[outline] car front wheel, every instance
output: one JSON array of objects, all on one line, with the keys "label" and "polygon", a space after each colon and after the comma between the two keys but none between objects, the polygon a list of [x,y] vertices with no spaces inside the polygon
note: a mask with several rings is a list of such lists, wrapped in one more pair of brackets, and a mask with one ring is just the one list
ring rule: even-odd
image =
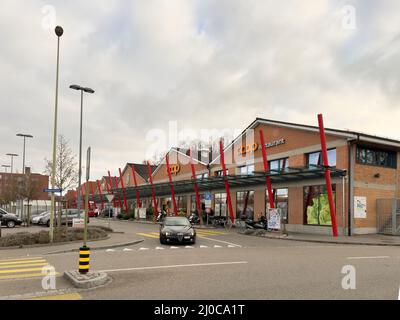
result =
[{"label": "car front wheel", "polygon": [[8,221],[7,223],[7,227],[10,228],[14,228],[15,226],[15,222],[13,221]]}]

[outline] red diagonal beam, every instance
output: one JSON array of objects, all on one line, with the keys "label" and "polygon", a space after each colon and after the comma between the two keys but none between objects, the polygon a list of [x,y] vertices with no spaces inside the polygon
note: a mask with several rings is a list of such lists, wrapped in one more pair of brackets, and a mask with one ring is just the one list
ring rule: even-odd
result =
[{"label": "red diagonal beam", "polygon": [[90,189],[92,194],[92,198],[94,205],[94,209],[97,209],[97,205],[95,199],[95,193],[93,185],[93,183],[89,183],[90,185]]},{"label": "red diagonal beam", "polygon": [[136,191],[136,195],[137,203],[138,208],[141,208],[140,196],[138,188],[137,181],[135,166],[133,164],[132,166],[132,170],[134,182],[135,187]]},{"label": "red diagonal beam", "polygon": [[332,223],[332,231],[334,237],[338,237],[337,225],[336,218],[335,208],[332,189],[331,178],[331,174],[329,168],[328,154],[327,149],[326,142],[326,138],[322,114],[319,114],[318,117],[321,144],[323,161],[323,164],[325,168],[325,177],[329,203],[331,219]]},{"label": "red diagonal beam", "polygon": [[152,172],[151,167],[149,161],[147,161],[148,173],[149,178],[151,186],[152,192],[153,205],[154,211],[154,219],[158,218],[157,217],[157,204],[155,196],[154,186],[152,176]]},{"label": "red diagonal beam", "polygon": [[190,161],[192,173],[192,177],[194,181],[194,189],[195,191],[197,208],[200,220],[200,224],[203,225],[203,219],[202,214],[200,197],[198,189],[196,171],[195,166],[193,162],[192,149],[190,149]]},{"label": "red diagonal beam", "polygon": [[169,156],[167,153],[166,157],[167,171],[169,179],[169,181],[171,192],[173,204],[174,210],[174,212],[176,216],[178,215],[178,211],[175,196],[175,192],[172,177],[169,161]]},{"label": "red diagonal beam", "polygon": [[226,172],[226,168],[225,161],[224,153],[223,140],[221,140],[220,143],[220,154],[222,169],[225,185],[226,192],[227,194],[227,198],[229,211],[231,222],[234,223],[235,216],[234,216],[231,198],[229,184]]},{"label": "red diagonal beam", "polygon": [[126,197],[125,188],[124,184],[123,179],[121,168],[119,168],[119,172],[121,183],[123,195],[124,201],[125,210],[128,215],[128,206]]},{"label": "red diagonal beam", "polygon": [[[265,142],[263,129],[260,129],[260,140],[262,147],[262,152],[264,168],[265,173],[267,173],[269,172],[269,168],[267,156],[266,147]],[[271,185],[271,180],[269,176],[267,176],[266,179],[266,183],[267,187],[268,195],[270,206],[271,209],[275,208],[274,198]]]},{"label": "red diagonal beam", "polygon": [[98,190],[100,196],[101,202],[101,209],[104,210],[104,203],[102,195],[101,185],[99,180],[97,180],[97,184]]},{"label": "red diagonal beam", "polygon": [[114,194],[113,203],[115,209],[117,207],[116,200],[112,186],[112,178],[109,170],[108,173],[108,179],[109,177],[108,181],[106,178],[106,185],[107,191],[110,195],[110,192],[113,196]]},{"label": "red diagonal beam", "polygon": [[118,189],[118,179],[115,175],[114,177],[115,189],[116,187],[115,191],[118,197],[119,208],[121,208],[122,210],[123,207],[120,195],[118,191],[119,187]]}]

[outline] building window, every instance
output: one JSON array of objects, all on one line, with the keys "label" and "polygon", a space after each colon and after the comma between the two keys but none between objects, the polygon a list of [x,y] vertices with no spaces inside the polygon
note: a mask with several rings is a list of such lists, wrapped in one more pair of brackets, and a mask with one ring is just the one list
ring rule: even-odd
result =
[{"label": "building window", "polygon": [[368,148],[360,146],[357,146],[357,153],[356,157],[357,159],[357,163],[366,165],[379,166],[391,168],[396,169],[397,167],[397,156],[396,152]]},{"label": "building window", "polygon": [[177,196],[176,199],[177,206],[178,210],[178,213],[187,213],[187,197],[185,196]]},{"label": "building window", "polygon": [[[192,213],[198,212],[197,211],[197,206],[196,199],[196,195],[192,195],[191,198],[191,208],[190,208]],[[200,194],[199,197],[200,197],[201,207],[202,211],[205,211],[205,198],[204,194]]]},{"label": "building window", "polygon": [[203,180],[208,178],[208,173],[204,173],[202,174],[197,174],[196,177],[197,180]]},{"label": "building window", "polygon": [[[304,188],[304,222],[308,225],[312,225],[331,226],[332,223],[330,214],[330,210],[327,192],[326,185],[320,186],[309,186]],[[333,193],[335,202],[335,185],[332,185]]]},{"label": "building window", "polygon": [[[223,170],[217,170],[219,171],[215,171],[215,176],[218,177],[223,177]],[[226,175],[229,175],[229,169],[226,169]]]},{"label": "building window", "polygon": [[[307,154],[307,164],[310,165],[318,165],[322,166],[323,165],[323,161],[321,151],[317,152]],[[330,166],[335,167],[336,165],[336,161],[337,157],[336,153],[336,149],[332,149],[328,150],[328,161]]]},{"label": "building window", "polygon": [[[287,222],[288,224],[288,207],[289,203],[288,190],[287,188],[283,188],[279,189],[273,189],[272,191],[274,199],[275,208],[281,209],[282,219],[284,219],[286,224]],[[266,213],[270,209],[270,205],[268,193],[268,190],[266,190]]]},{"label": "building window", "polygon": [[214,208],[215,216],[222,216],[226,217],[227,215],[227,194],[225,193],[219,193],[214,195],[215,203]]},{"label": "building window", "polygon": [[269,161],[269,168],[270,170],[274,170],[281,171],[288,168],[289,166],[289,158],[282,158],[284,159],[272,160],[274,161]]},{"label": "building window", "polygon": [[254,216],[254,191],[246,191],[242,192],[237,192],[236,213],[236,218],[239,219],[246,217],[247,218],[253,218]]},{"label": "building window", "polygon": [[238,175],[254,175],[255,167],[254,165],[246,165],[248,166],[244,166],[238,167]]}]

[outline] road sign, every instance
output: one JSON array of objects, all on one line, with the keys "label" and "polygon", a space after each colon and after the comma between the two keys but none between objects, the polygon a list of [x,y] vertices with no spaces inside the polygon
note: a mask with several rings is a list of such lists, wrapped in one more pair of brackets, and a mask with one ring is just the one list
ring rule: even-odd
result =
[{"label": "road sign", "polygon": [[90,163],[91,151],[91,147],[89,147],[87,151],[87,157],[86,161],[87,159],[86,166],[86,180],[89,181],[90,179]]},{"label": "road sign", "polygon": [[74,218],[73,221],[73,228],[75,228],[84,229],[85,225],[85,221],[84,219]]},{"label": "road sign", "polygon": [[212,194],[208,192],[206,193],[205,193],[204,198],[207,202],[207,200],[210,201],[212,200]]},{"label": "road sign", "polygon": [[115,196],[111,194],[107,194],[106,197],[109,203],[111,203],[113,201],[114,197]]},{"label": "road sign", "polygon": [[43,192],[46,193],[60,193],[64,190],[60,189],[43,189]]}]

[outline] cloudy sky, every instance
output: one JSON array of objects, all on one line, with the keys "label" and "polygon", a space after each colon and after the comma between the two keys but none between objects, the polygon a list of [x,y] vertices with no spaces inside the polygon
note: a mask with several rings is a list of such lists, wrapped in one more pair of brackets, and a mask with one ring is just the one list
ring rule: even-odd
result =
[{"label": "cloudy sky", "polygon": [[[339,1],[319,0],[308,1],[226,0],[90,0],[81,1],[3,0],[0,15],[0,109],[2,119],[0,157],[1,165],[10,162],[5,154],[11,152],[22,154],[22,140],[14,135],[20,132],[35,135],[27,144],[27,164],[36,172],[44,172],[44,157],[51,158],[54,110],[56,39],[53,29],[54,23],[62,25],[65,30],[61,45],[61,62],[59,116],[59,131],[69,140],[74,152],[78,152],[80,94],[67,88],[74,83],[95,88],[96,94],[85,97],[83,150],[90,145],[93,149],[92,162],[93,178],[98,178],[110,170],[114,173],[127,162],[142,162],[152,141],[145,140],[156,129],[168,131],[169,121],[177,121],[178,129],[243,129],[257,117],[316,125],[316,113],[323,112],[327,127],[358,130],[368,133],[400,139],[399,120],[400,0],[382,0]],[[19,156],[15,165],[21,171],[23,158]]]}]

